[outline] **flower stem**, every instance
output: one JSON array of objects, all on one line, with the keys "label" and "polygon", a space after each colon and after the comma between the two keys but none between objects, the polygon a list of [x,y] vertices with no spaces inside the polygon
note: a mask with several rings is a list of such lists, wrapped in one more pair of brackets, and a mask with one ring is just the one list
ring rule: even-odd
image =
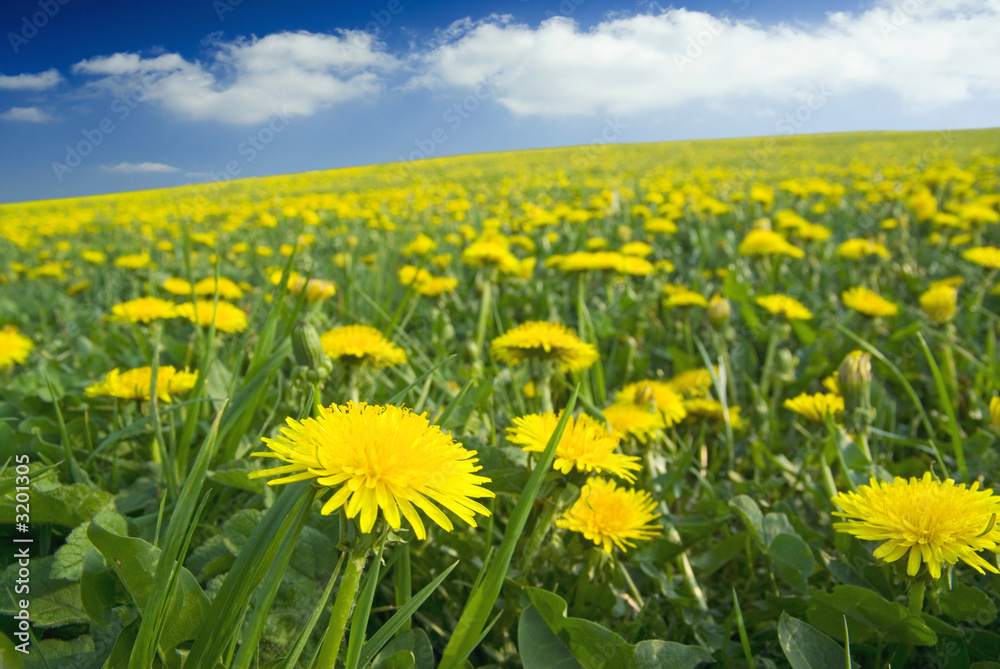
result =
[{"label": "flower stem", "polygon": [[361,540],[352,549],[350,557],[339,587],[327,629],[316,664],[317,669],[333,669],[343,640],[346,625],[351,613],[370,548],[368,542]]},{"label": "flower stem", "polygon": [[475,344],[475,362],[479,362],[482,358],[483,346],[484,346],[489,317],[491,311],[492,291],[492,277],[485,279],[481,302]]},{"label": "flower stem", "polygon": [[522,575],[528,572],[546,536],[551,528],[555,518],[560,509],[560,505],[554,502],[547,503],[524,547],[518,567]]}]

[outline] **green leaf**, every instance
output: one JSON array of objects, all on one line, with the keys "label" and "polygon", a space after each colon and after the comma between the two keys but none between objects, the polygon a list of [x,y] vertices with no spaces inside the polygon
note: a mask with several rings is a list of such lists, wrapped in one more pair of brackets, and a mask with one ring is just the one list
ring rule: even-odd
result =
[{"label": "green leaf", "polygon": [[77,667],[92,667],[97,660],[95,652],[93,639],[89,636],[83,636],[70,640],[48,639],[42,640],[33,645],[23,664],[23,669],[71,669]]},{"label": "green leaf", "polygon": [[117,581],[113,571],[107,566],[103,557],[99,551],[91,545],[82,561],[80,583],[81,601],[88,615],[100,626],[105,628],[112,624],[115,618],[112,610],[117,601]]},{"label": "green leaf", "polygon": [[[97,490],[85,484],[64,484],[58,481],[55,470],[50,470],[37,477],[34,464],[31,471],[32,482],[31,509],[31,522],[35,524],[49,523],[74,528],[89,521],[99,511],[112,508],[113,498],[111,494]],[[15,523],[16,505],[13,489],[0,499],[0,524],[10,524]],[[16,476],[14,468],[9,468],[0,477],[6,479]]]},{"label": "green leaf", "polygon": [[22,669],[22,658],[24,655],[17,650],[13,641],[3,633],[0,633],[0,666],[4,669]]},{"label": "green leaf", "polygon": [[852,641],[861,642],[881,638],[884,643],[901,643],[911,645],[935,645],[937,636],[918,615],[913,614],[901,605],[887,600],[867,588],[847,585],[834,586],[833,593],[816,592],[811,596],[807,614],[810,624],[839,641],[844,641],[843,617],[847,617],[849,633]]},{"label": "green leaf", "polygon": [[526,669],[583,669],[570,650],[551,629],[533,605],[524,609],[519,620],[517,634],[518,649],[522,666]]},{"label": "green leaf", "polygon": [[[782,612],[778,627],[778,637],[783,651],[793,669],[843,669],[845,662],[845,650],[840,644],[805,622]],[[856,662],[852,662],[852,667],[861,667]]]},{"label": "green leaf", "polygon": [[647,640],[636,645],[630,665],[631,669],[658,669],[666,667],[673,669],[692,669],[703,663],[710,663],[714,661],[711,654],[704,648],[677,643],[657,640]]},{"label": "green leaf", "polygon": [[808,583],[808,579],[814,572],[816,567],[813,555],[809,546],[803,539],[796,534],[780,533],[767,546],[766,553],[769,559],[771,568],[775,575],[800,592],[805,592]]},{"label": "green leaf", "polygon": [[[63,578],[73,580],[79,580],[83,570],[83,559],[93,546],[87,535],[88,525],[80,525],[71,532],[64,545],[57,549],[54,555],[55,561],[52,572],[53,578]],[[119,534],[127,534],[127,523],[124,517],[112,511],[102,511],[95,515],[94,519],[99,525]]]},{"label": "green leaf", "polygon": [[[154,586],[156,571],[161,553],[160,549],[140,539],[114,534],[92,522],[87,535],[126,587],[141,614],[145,614],[150,592]],[[209,607],[209,600],[190,571],[182,567],[173,593],[167,607],[167,617],[160,641],[160,646],[165,649],[172,649],[182,642],[194,638],[203,626]]]},{"label": "green leaf", "polygon": [[[415,629],[403,633],[395,637],[387,644],[383,648],[373,660],[372,669],[402,669],[402,667],[411,667],[415,669],[434,669],[434,651],[426,632],[420,629]],[[405,657],[407,662],[400,661]]]},{"label": "green leaf", "polygon": [[759,506],[754,499],[746,495],[741,494],[730,500],[729,505],[740,515],[750,532],[755,541],[761,545],[765,545],[764,538],[764,518]]},{"label": "green leaf", "polygon": [[977,588],[965,585],[961,583],[955,583],[950,591],[942,590],[938,597],[938,602],[943,613],[957,620],[967,622],[973,622],[984,628],[995,620],[997,615],[997,608],[992,599],[985,593]]},{"label": "green leaf", "polygon": [[0,614],[12,616],[18,613],[21,609],[19,604],[21,599],[28,599],[30,603],[29,614],[33,628],[47,628],[88,622],[88,615],[81,602],[80,584],[76,582],[52,577],[51,572],[54,562],[53,555],[45,558],[30,560],[28,568],[31,576],[24,580],[19,574],[20,565],[16,560],[6,568],[0,578]]}]

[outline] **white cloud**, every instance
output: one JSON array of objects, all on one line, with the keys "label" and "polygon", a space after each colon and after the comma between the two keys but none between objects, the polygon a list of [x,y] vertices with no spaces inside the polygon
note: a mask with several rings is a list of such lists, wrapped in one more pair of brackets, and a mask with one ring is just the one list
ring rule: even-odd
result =
[{"label": "white cloud", "polygon": [[473,23],[466,20],[453,24],[440,44],[421,57],[420,73],[409,80],[406,88],[471,88],[488,81],[498,87],[497,100],[515,114],[562,116],[581,114],[629,114],[661,110],[692,102],[757,99],[808,99],[809,89],[822,87],[833,94],[871,90],[891,91],[911,109],[927,108],[982,98],[1000,98],[1000,0],[942,0],[934,3],[909,0],[897,5],[881,5],[861,14],[833,13],[819,25],[807,28],[783,24],[766,27],[731,12],[715,17],[706,13],[679,9],[608,19],[584,32],[569,18],[552,18],[533,28],[499,16]]},{"label": "white cloud", "polygon": [[374,96],[382,90],[381,74],[399,66],[400,62],[388,53],[368,34],[357,31],[343,31],[335,35],[302,32],[277,33],[258,38],[213,43],[210,63],[192,62],[174,53],[145,58],[133,53],[122,53],[88,59],[73,66],[73,73],[107,77],[95,83],[124,92],[141,82],[144,99],[156,100],[169,110],[185,118],[247,125],[265,122],[277,112],[285,116],[308,116],[323,108],[346,101]]},{"label": "white cloud", "polygon": [[150,173],[172,173],[181,171],[177,168],[163,163],[148,162],[136,163],[123,162],[113,166],[102,166],[101,169],[107,172],[123,174]]},{"label": "white cloud", "polygon": [[55,87],[62,81],[62,77],[55,68],[36,74],[4,75],[0,74],[0,89],[11,90],[44,90]]},{"label": "white cloud", "polygon": [[37,107],[14,107],[0,114],[0,120],[38,123],[42,123],[54,120],[54,117]]}]

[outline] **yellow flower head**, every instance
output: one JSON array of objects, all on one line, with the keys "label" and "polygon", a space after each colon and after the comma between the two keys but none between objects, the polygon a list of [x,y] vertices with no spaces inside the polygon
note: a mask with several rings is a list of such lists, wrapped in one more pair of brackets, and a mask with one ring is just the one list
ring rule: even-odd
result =
[{"label": "yellow flower head", "polygon": [[177,307],[175,303],[155,297],[144,297],[118,304],[113,307],[110,320],[135,323],[146,323],[156,320],[174,318],[178,316]]},{"label": "yellow flower head", "polygon": [[672,388],[686,397],[697,397],[704,396],[713,385],[712,374],[709,369],[703,368],[694,368],[678,373],[668,380],[667,384]]},{"label": "yellow flower head", "polygon": [[932,322],[941,324],[949,322],[954,318],[957,308],[957,288],[945,285],[939,285],[931,288],[920,296],[919,301],[922,308]]},{"label": "yellow flower head", "polygon": [[237,300],[243,298],[243,291],[234,282],[229,279],[221,276],[216,283],[215,277],[210,277],[197,282],[193,288],[195,295],[202,297],[213,298],[216,293],[216,288],[220,299],[231,300]]},{"label": "yellow flower head", "polygon": [[950,479],[943,482],[932,478],[928,471],[921,479],[896,477],[891,484],[872,478],[869,485],[859,486],[858,491],[837,494],[832,500],[842,511],[832,513],[847,520],[833,524],[834,529],[850,534],[862,540],[884,542],[874,551],[874,557],[891,563],[907,555],[907,575],[916,576],[924,562],[931,577],[940,578],[943,564],[954,565],[960,560],[982,573],[986,570],[998,574],[997,568],[977,554],[982,549],[1000,553],[1000,527],[995,523],[1000,510],[1000,500],[990,489],[980,490],[978,481],[969,488]]},{"label": "yellow flower head", "polygon": [[[695,399],[686,400],[683,405],[687,413],[692,417],[701,417],[722,422],[727,414],[723,412],[722,404],[718,400],[710,398],[693,398]],[[727,412],[731,428],[734,430],[741,430],[744,426],[740,413],[740,407],[736,406],[729,406]]]},{"label": "yellow flower head", "polygon": [[457,287],[458,283],[457,279],[450,277],[431,277],[417,284],[417,292],[426,297],[435,297],[453,290]]},{"label": "yellow flower head", "polygon": [[[95,383],[85,389],[85,396],[90,397],[102,396],[130,400],[149,400],[152,383],[152,368],[147,366],[121,372],[116,368],[109,372],[103,381]],[[186,371],[180,372],[171,366],[162,366],[157,369],[156,394],[159,401],[172,402],[172,395],[185,394],[194,387],[198,375]]]},{"label": "yellow flower head", "polygon": [[661,515],[654,513],[657,505],[648,492],[616,487],[615,482],[592,477],[582,488],[580,498],[556,522],[557,527],[580,533],[610,554],[613,544],[623,551],[635,546],[634,541],[650,541],[662,532],[662,527],[653,521]]},{"label": "yellow flower head", "polygon": [[[575,466],[578,471],[602,473],[607,472],[634,482],[635,476],[633,472],[641,469],[639,458],[625,455],[615,452],[620,442],[620,437],[609,430],[604,424],[584,413],[568,421],[557,448],[553,468],[567,475]],[[557,426],[560,416],[550,412],[514,418],[514,427],[508,428],[507,441],[511,443],[521,445],[523,450],[529,452],[543,452]]]},{"label": "yellow flower head", "polygon": [[143,269],[149,266],[150,262],[150,255],[144,252],[143,253],[124,255],[116,258],[113,264],[116,267],[135,270]]},{"label": "yellow flower head", "polygon": [[666,426],[662,414],[657,411],[651,411],[650,408],[632,404],[616,403],[602,410],[602,414],[610,426],[613,432],[626,437],[633,437],[641,443],[647,443],[648,439],[656,434]]},{"label": "yellow flower head", "polygon": [[589,368],[598,358],[597,349],[592,345],[584,342],[573,332],[561,324],[538,321],[530,321],[521,324],[493,340],[490,349],[492,355],[499,361],[511,366],[529,358],[550,360],[558,364],[562,372],[577,371]]},{"label": "yellow flower head", "polygon": [[892,302],[883,298],[873,291],[863,287],[853,287],[843,292],[841,298],[844,305],[869,317],[880,317],[898,314],[898,306]]},{"label": "yellow flower head", "polygon": [[324,351],[330,358],[347,363],[361,364],[376,369],[403,364],[408,360],[405,351],[391,342],[378,329],[365,325],[349,325],[335,328],[321,335],[321,343]]},{"label": "yellow flower head", "polygon": [[876,255],[882,258],[888,258],[890,254],[884,245],[876,241],[862,238],[856,238],[847,240],[838,246],[836,253],[839,257],[857,260],[872,255]]},{"label": "yellow flower head", "polygon": [[95,250],[84,250],[81,254],[82,259],[90,263],[98,265],[106,263],[107,256],[103,252]]},{"label": "yellow flower head", "polygon": [[178,315],[191,321],[199,323],[202,327],[208,328],[212,325],[214,313],[214,320],[216,331],[230,333],[242,332],[248,328],[248,319],[246,313],[239,308],[227,302],[220,301],[216,304],[211,300],[198,300],[195,304],[185,303],[177,306]]},{"label": "yellow flower head", "polygon": [[31,339],[19,333],[18,327],[9,325],[0,329],[0,370],[22,363],[26,360],[34,345]]},{"label": "yellow flower head", "polygon": [[782,294],[773,294],[756,298],[755,303],[775,315],[782,315],[788,320],[807,320],[812,318],[812,314],[810,310],[804,306],[801,302],[789,296]]},{"label": "yellow flower head", "polygon": [[831,393],[817,393],[813,395],[803,393],[795,397],[784,401],[783,406],[813,422],[825,422],[827,415],[836,416],[844,411],[844,399],[840,395]]},{"label": "yellow flower head", "polygon": [[463,252],[461,258],[463,262],[471,267],[490,267],[497,268],[507,273],[515,273],[519,268],[517,259],[509,250],[509,242],[505,237],[498,235],[493,235],[481,238],[470,244]]},{"label": "yellow flower head", "polygon": [[415,255],[422,256],[429,253],[437,248],[437,243],[424,233],[419,233],[416,238],[404,247],[401,252],[405,256]]},{"label": "yellow flower head", "polygon": [[1000,248],[992,247],[975,247],[968,249],[961,254],[963,258],[977,265],[991,269],[1000,269]]},{"label": "yellow flower head", "polygon": [[476,527],[475,514],[489,515],[490,511],[473,499],[495,496],[482,484],[490,483],[490,478],[477,475],[476,453],[466,449],[428,421],[425,414],[417,414],[405,408],[349,402],[345,405],[331,405],[318,416],[300,421],[288,418],[278,437],[262,439],[271,450],[252,454],[261,457],[275,457],[289,464],[252,473],[253,478],[282,475],[268,483],[273,485],[311,479],[335,491],[322,507],[321,513],[327,515],[343,507],[348,518],[359,517],[360,530],[367,533],[372,530],[379,511],[391,527],[398,530],[404,516],[420,540],[426,538],[426,530],[418,509],[446,531],[454,530],[454,525],[440,507],[448,510],[472,527]]},{"label": "yellow flower head", "polygon": [[761,229],[750,230],[738,247],[738,253],[743,256],[786,255],[795,258],[804,258],[804,251],[790,243],[780,234],[771,230]]},{"label": "yellow flower head", "polygon": [[993,427],[994,431],[1000,434],[1000,396],[993,396],[990,401],[989,409],[991,425]]},{"label": "yellow flower head", "polygon": [[664,288],[667,295],[663,302],[664,306],[669,308],[693,306],[708,307],[709,302],[703,295],[685,287],[677,288],[669,285]]},{"label": "yellow flower head", "polygon": [[332,281],[315,278],[306,279],[300,275],[289,279],[288,286],[288,290],[293,294],[297,296],[305,292],[307,303],[314,304],[327,299],[336,294],[336,283]]},{"label": "yellow flower head", "polygon": [[193,293],[194,290],[192,285],[187,281],[183,279],[175,277],[171,277],[163,282],[162,287],[168,292],[174,295],[185,297],[190,297]]},{"label": "yellow flower head", "polygon": [[656,380],[645,380],[625,385],[616,397],[615,403],[631,404],[655,408],[662,416],[666,427],[675,425],[685,418],[687,414],[681,392],[670,383]]}]

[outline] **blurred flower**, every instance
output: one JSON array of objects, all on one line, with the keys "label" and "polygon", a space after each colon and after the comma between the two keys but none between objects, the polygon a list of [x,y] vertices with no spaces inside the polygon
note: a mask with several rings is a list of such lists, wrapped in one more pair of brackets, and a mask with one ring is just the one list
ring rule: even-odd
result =
[{"label": "blurred flower", "polygon": [[[117,369],[110,370],[103,381],[95,383],[85,389],[85,397],[104,396],[129,400],[149,400],[152,383],[152,368],[147,366],[122,372]],[[156,391],[157,398],[161,401],[168,402],[172,401],[172,395],[185,394],[193,388],[198,375],[186,371],[180,372],[171,366],[161,366],[157,368]]]},{"label": "blurred flower", "polygon": [[882,258],[888,258],[890,254],[884,245],[878,242],[867,239],[860,238],[856,239],[850,239],[845,241],[839,245],[836,252],[839,257],[851,259],[860,259],[870,255],[876,255]]},{"label": "blurred flower", "polygon": [[1000,434],[1000,396],[993,396],[990,401],[989,409],[991,425],[996,433]]},{"label": "blurred flower", "polygon": [[645,444],[651,436],[656,434],[666,426],[661,413],[650,408],[632,404],[616,403],[602,410],[602,414],[611,427],[612,431],[626,437],[633,437],[641,443]]},{"label": "blurred flower", "polygon": [[666,427],[674,426],[687,416],[683,398],[678,390],[667,382],[652,380],[645,380],[625,385],[616,395],[615,403],[632,404],[650,407],[661,413]]},{"label": "blurred flower", "polygon": [[840,493],[831,500],[843,510],[832,514],[847,519],[833,524],[833,528],[863,540],[884,542],[874,552],[874,557],[891,563],[908,554],[906,571],[909,576],[916,576],[924,562],[931,577],[940,578],[943,564],[953,565],[961,560],[983,574],[985,570],[998,574],[997,568],[977,554],[982,549],[1000,553],[1000,527],[995,523],[1000,510],[1000,498],[995,497],[991,489],[979,490],[979,482],[974,482],[968,490],[964,484],[958,485],[951,478],[944,481],[934,480],[928,471],[921,479],[896,477],[891,484],[872,478],[869,485],[859,486],[857,492]]},{"label": "blurred flower", "polygon": [[[582,414],[569,419],[557,447],[553,468],[567,475],[574,467],[579,471],[601,473],[606,472],[634,482],[635,472],[640,470],[639,458],[615,452],[619,445],[620,437],[612,432],[602,423],[588,415]],[[515,418],[513,427],[507,428],[507,442],[520,445],[525,452],[543,452],[554,432],[562,414],[548,412]]]},{"label": "blurred flower", "polygon": [[992,269],[1000,269],[1000,248],[988,247],[975,247],[968,249],[962,253],[962,258],[980,266]]},{"label": "blurred flower", "polygon": [[223,277],[219,277],[218,282],[214,277],[210,277],[197,282],[193,288],[195,295],[202,297],[213,298],[218,290],[218,295],[220,299],[231,300],[237,300],[243,298],[243,292],[234,282],[227,278]]},{"label": "blurred flower", "polygon": [[362,364],[376,369],[403,364],[408,360],[405,351],[391,342],[378,329],[365,325],[349,325],[335,328],[324,333],[321,337],[322,346],[327,355],[344,363]]},{"label": "blurred flower", "polygon": [[278,437],[263,439],[271,451],[253,453],[259,457],[275,457],[289,464],[250,473],[251,478],[283,475],[267,483],[273,485],[311,479],[334,491],[320,511],[327,516],[343,506],[347,518],[358,517],[361,532],[372,532],[379,510],[391,528],[399,530],[404,516],[420,540],[426,539],[426,530],[418,509],[446,531],[453,531],[454,525],[440,507],[449,510],[472,527],[476,527],[475,514],[490,515],[490,511],[473,499],[495,496],[482,484],[490,483],[490,478],[477,475],[476,452],[468,450],[428,421],[425,414],[417,414],[405,408],[350,402],[345,405],[331,405],[318,416],[300,421],[288,418]]},{"label": "blurred flower", "polygon": [[177,306],[177,314],[182,317],[198,323],[203,327],[210,328],[213,322],[213,313],[216,331],[227,333],[243,332],[248,326],[248,319],[246,313],[239,308],[227,302],[220,301],[216,304],[213,300],[198,300],[195,304],[185,303]]},{"label": "blurred flower", "polygon": [[688,415],[692,417],[702,417],[722,422],[728,413],[728,416],[730,425],[733,430],[739,430],[743,429],[744,425],[740,415],[741,409],[737,406],[729,406],[728,411],[724,413],[722,405],[719,401],[711,398],[695,398],[684,401],[683,406]]},{"label": "blurred flower", "polygon": [[738,253],[743,256],[786,255],[795,258],[804,258],[804,251],[790,243],[779,233],[764,229],[752,229],[744,238],[738,248]]},{"label": "blurred flower", "polygon": [[883,298],[873,291],[863,287],[854,287],[842,292],[841,298],[844,305],[867,316],[874,317],[879,317],[895,315],[898,311],[898,306],[892,302]]},{"label": "blurred flower", "polygon": [[622,550],[635,546],[635,541],[650,541],[662,532],[662,527],[653,521],[661,515],[655,513],[656,503],[647,492],[615,487],[615,482],[593,477],[582,487],[580,498],[556,522],[557,527],[580,533],[610,554],[613,544]]},{"label": "blurred flower", "polygon": [[116,267],[135,270],[143,269],[149,266],[150,262],[150,257],[148,253],[142,253],[120,256],[114,260],[113,265]]},{"label": "blurred flower", "polygon": [[174,295],[185,297],[190,297],[193,293],[193,286],[187,281],[180,278],[172,277],[163,282],[162,287],[168,292]]},{"label": "blurred flower", "polygon": [[944,285],[939,285],[928,290],[919,297],[920,305],[931,321],[940,324],[947,323],[954,318],[957,307],[957,288]]},{"label": "blurred flower", "polygon": [[772,294],[763,296],[756,298],[755,303],[775,315],[782,315],[788,320],[807,320],[812,318],[812,313],[799,301],[789,296],[782,294]]},{"label": "blurred flower", "polygon": [[704,396],[713,385],[712,374],[707,368],[694,368],[678,373],[671,378],[666,382],[669,386],[686,397],[695,397]]},{"label": "blurred flower", "polygon": [[107,258],[106,254],[100,251],[92,250],[85,250],[81,252],[81,258],[87,262],[95,265],[104,264]]},{"label": "blurred flower", "polygon": [[16,326],[8,325],[0,329],[0,370],[6,369],[14,365],[24,363],[34,346],[31,339],[21,334]]},{"label": "blurred flower", "polygon": [[123,322],[140,323],[146,323],[156,320],[175,318],[179,315],[175,303],[155,297],[143,297],[115,305],[112,309],[110,320]]},{"label": "blurred flower", "polygon": [[573,332],[561,324],[538,321],[529,321],[515,327],[492,341],[490,350],[493,357],[507,365],[513,365],[530,358],[551,361],[558,364],[562,372],[578,371],[589,368],[598,358],[598,353],[594,346],[584,342]]},{"label": "blurred flower", "polygon": [[835,417],[844,410],[844,399],[840,395],[829,393],[817,393],[813,395],[804,392],[796,397],[784,401],[783,406],[813,422],[825,422],[827,414]]}]

